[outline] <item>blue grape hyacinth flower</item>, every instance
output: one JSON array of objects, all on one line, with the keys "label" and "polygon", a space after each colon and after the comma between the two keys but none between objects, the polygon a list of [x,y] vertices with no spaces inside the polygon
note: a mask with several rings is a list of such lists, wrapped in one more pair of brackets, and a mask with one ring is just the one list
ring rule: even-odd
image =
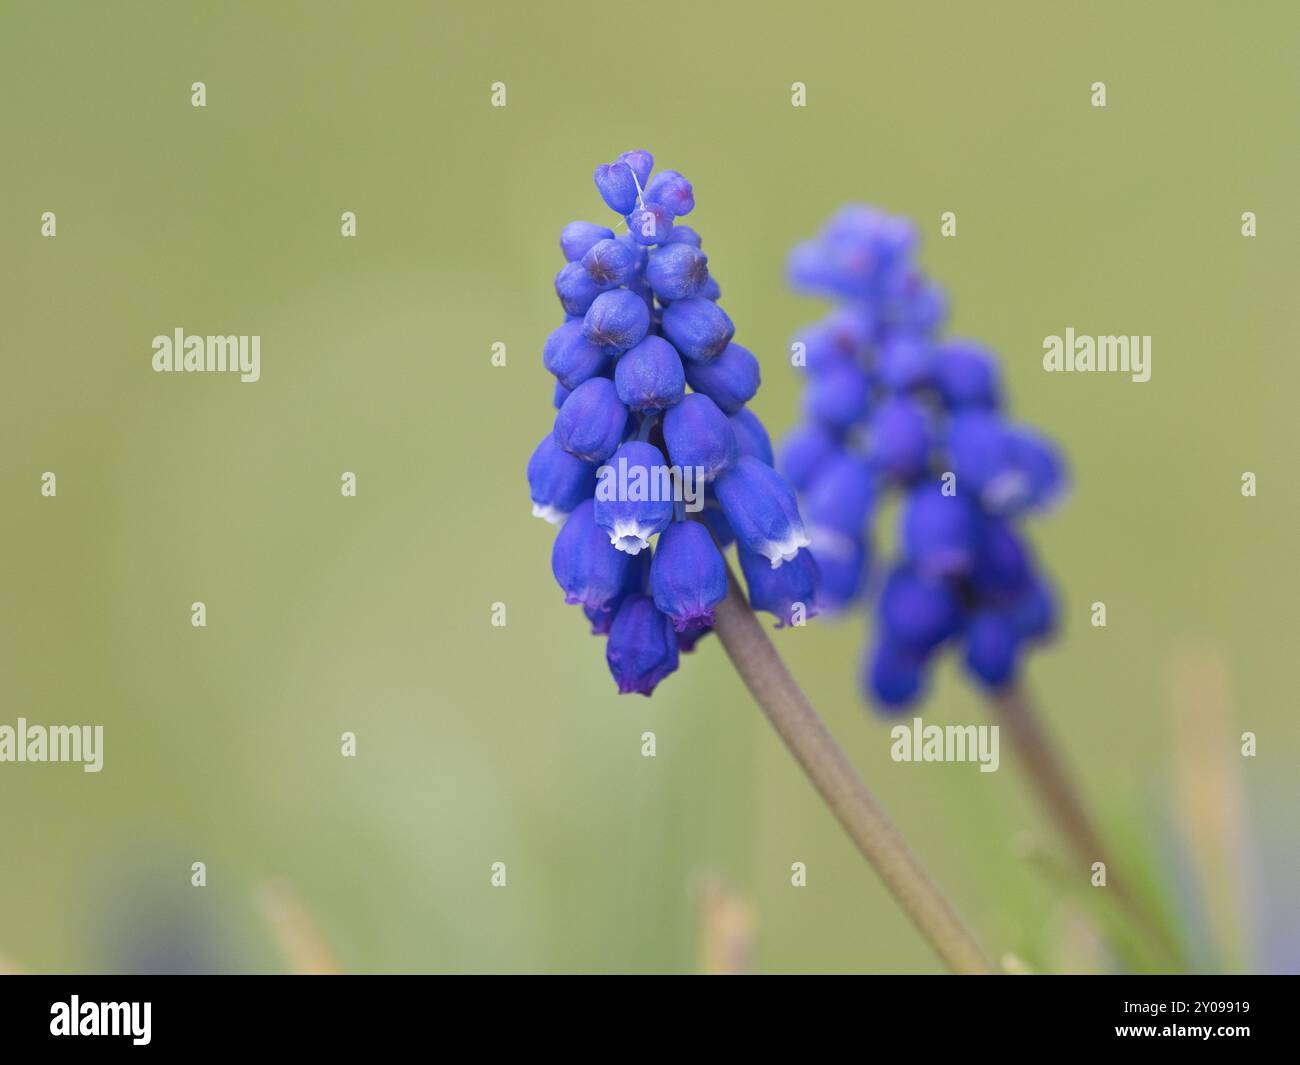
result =
[{"label": "blue grape hyacinth flower", "polygon": [[[792,288],[833,301],[831,313],[797,333],[792,350],[807,377],[803,406],[805,421],[783,441],[779,466],[804,503],[812,554],[819,565],[822,608],[840,611],[866,596],[874,602],[874,639],[863,666],[863,689],[884,709],[903,708],[921,697],[931,665],[945,646],[958,645],[967,671],[981,686],[995,691],[1013,682],[1026,651],[1055,629],[1055,597],[1016,523],[1054,504],[1065,491],[1064,460],[1049,440],[1007,418],[1000,369],[992,352],[970,340],[940,336],[946,313],[945,294],[915,265],[916,232],[909,222],[868,206],[848,206],[831,218],[816,237],[792,249],[787,272]],[[871,575],[871,524],[881,499],[899,499],[898,556],[880,577]]]},{"label": "blue grape hyacinth flower", "polygon": [[606,637],[606,661],[620,693],[650,694],[709,631],[729,585],[723,551],[735,542],[753,608],[773,613],[779,628],[815,615],[818,573],[792,486],[775,470],[772,443],[761,420],[749,406],[760,386],[759,359],[734,340],[735,324],[718,303],[721,294],[698,232],[680,221],[696,208],[694,186],[676,170],[654,173],[651,153],[634,150],[596,168],[594,178],[600,198],[618,217],[613,226],[577,221],[563,227],[559,243],[565,260],[553,284],[566,318],[545,341],[542,363],[555,380],[551,396],[556,411],[551,431],[536,447],[526,467],[534,514],[560,527],[552,553],[552,571],[569,604],[581,606],[594,634]]}]

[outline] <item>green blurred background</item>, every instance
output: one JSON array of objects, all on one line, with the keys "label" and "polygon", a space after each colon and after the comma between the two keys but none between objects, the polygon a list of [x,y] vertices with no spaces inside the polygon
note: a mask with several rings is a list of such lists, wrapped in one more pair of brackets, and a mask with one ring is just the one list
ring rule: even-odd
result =
[{"label": "green blurred background", "polygon": [[[795,422],[799,382],[784,358],[788,334],[821,309],[783,290],[784,253],[844,201],[870,201],[918,221],[924,265],[950,292],[953,329],[1001,352],[1014,413],[1059,437],[1074,465],[1073,497],[1033,535],[1068,604],[1064,639],[1033,659],[1027,679],[1117,849],[1190,925],[1199,967],[1295,968],[1297,928],[1295,441],[1300,66],[1295,5],[1103,4],[601,4],[14,3],[0,5],[0,350],[2,722],[103,723],[106,768],[0,764],[0,967],[39,971],[159,968],[276,971],[291,967],[257,899],[276,877],[347,971],[695,971],[702,885],[719,882],[748,911],[761,971],[937,971],[938,963],[849,845],[710,640],[650,700],[616,695],[597,642],[549,576],[550,527],[530,517],[522,466],[553,415],[540,344],[560,318],[551,287],[564,222],[610,219],[589,179],[595,164],[641,146],[694,181],[699,228],[741,340],[761,357],[766,382],[754,406],[776,438]],[[858,702],[856,678],[866,622],[859,616],[775,635],[781,652],[879,796],[995,956],[1011,952],[1034,970],[1105,966],[1089,943],[1089,890],[1043,826],[1006,750],[1001,771],[890,762],[887,725]],[[1065,330],[1153,335],[1153,380],[1043,374],[1042,337]],[[150,372],[151,338],[173,331],[262,335],[262,381]],[[937,723],[986,721],[982,702],[951,667],[940,672],[925,713]],[[1187,699],[1206,693],[1209,744],[1182,744]],[[1237,756],[1242,730],[1259,734],[1258,758]],[[943,210],[958,212],[958,237],[938,238]],[[358,498],[340,498],[342,471],[358,473]],[[1107,602],[1108,628],[1087,624],[1094,600]],[[57,239],[40,237],[41,212],[57,212]],[[359,757],[340,757],[342,731],[357,733]],[[339,237],[344,210],[357,212],[359,236]],[[208,628],[190,627],[193,600],[207,603]],[[488,886],[496,860],[508,863],[508,888]],[[807,83],[808,107],[790,107],[791,82]],[[1258,474],[1258,498],[1241,497],[1241,472]],[[640,757],[642,731],[656,731],[658,757]],[[207,862],[208,887],[189,886],[194,860]],[[507,83],[508,107],[488,106],[494,81]],[[790,886],[791,862],[807,863],[808,887]],[[38,492],[45,470],[58,474],[57,499]],[[1256,239],[1239,234],[1245,210],[1259,216]],[[202,80],[208,107],[190,107],[190,83]],[[1108,107],[1088,104],[1096,80],[1107,83]],[[508,626],[489,624],[495,601],[507,603]]]}]

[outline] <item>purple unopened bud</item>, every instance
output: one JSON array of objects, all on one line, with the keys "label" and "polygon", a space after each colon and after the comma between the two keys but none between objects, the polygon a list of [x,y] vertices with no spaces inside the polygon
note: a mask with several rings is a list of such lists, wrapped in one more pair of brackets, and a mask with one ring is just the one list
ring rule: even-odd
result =
[{"label": "purple unopened bud", "polygon": [[692,392],[665,413],[663,420],[663,434],[672,463],[680,468],[699,470],[706,481],[712,480],[735,463],[738,453],[738,445],[734,431],[726,416],[708,396]]},{"label": "purple unopened bud", "polygon": [[728,315],[716,304],[707,299],[697,297],[671,303],[664,311],[662,327],[664,335],[685,358],[703,361],[713,359],[723,351],[734,335],[734,326]]},{"label": "purple unopened bud", "polygon": [[810,536],[815,535],[823,550],[830,548],[843,552],[848,550],[848,544],[862,535],[876,500],[875,479],[867,462],[855,454],[838,452],[829,457],[807,488],[804,506]]},{"label": "purple unopened bud", "polygon": [[628,412],[619,399],[613,381],[604,377],[592,377],[572,391],[557,414],[553,432],[556,444],[572,455],[588,463],[601,463],[613,454],[622,440],[627,426]]},{"label": "purple unopened bud", "polygon": [[584,337],[581,320],[573,319],[560,326],[548,336],[543,348],[543,362],[547,370],[553,374],[561,385],[570,390],[600,373],[606,365],[607,358],[603,351]]},{"label": "purple unopened bud", "polygon": [[619,607],[629,594],[647,594],[650,559],[648,553],[643,553],[632,560],[632,565],[628,567],[626,577],[621,591],[602,608],[584,606],[583,610],[591,625],[591,635],[608,635]]},{"label": "purple unopened bud", "polygon": [[707,528],[694,521],[679,521],[671,524],[660,537],[651,562],[650,583],[656,607],[670,618],[677,632],[710,626],[714,619],[713,607],[725,597],[727,590],[725,563]]},{"label": "purple unopened bud", "polygon": [[634,594],[627,597],[620,607],[610,629],[606,651],[607,663],[622,695],[635,692],[649,696],[660,681],[678,668],[678,649],[676,635],[669,617],[658,611],[649,597]]},{"label": "purple unopened bud", "polygon": [[617,161],[624,163],[633,171],[639,184],[644,188],[648,182],[654,163],[653,155],[645,150],[634,150],[621,153]]},{"label": "purple unopened bud", "polygon": [[914,489],[908,497],[903,511],[901,539],[905,555],[923,576],[934,579],[968,574],[973,567],[979,544],[978,513],[969,496],[958,490],[956,494],[946,495],[939,484],[925,484]]},{"label": "purple unopened bud", "polygon": [[613,238],[614,232],[607,227],[584,221],[574,221],[565,226],[561,233],[560,243],[562,252],[567,262],[575,262],[581,260],[588,250],[601,240]]},{"label": "purple unopened bud", "polygon": [[582,329],[586,338],[609,354],[619,354],[635,346],[646,336],[650,323],[650,311],[642,297],[627,289],[615,289],[596,296],[585,315]]},{"label": "purple unopened bud", "polygon": [[641,264],[639,255],[623,241],[607,239],[599,242],[586,252],[581,261],[583,267],[594,282],[604,288],[628,284],[635,276]]},{"label": "purple unopened bud", "polygon": [[805,410],[809,417],[834,431],[844,431],[863,419],[869,408],[871,385],[870,376],[854,361],[844,361],[814,375],[805,394]]},{"label": "purple unopened bud", "polygon": [[590,498],[595,488],[595,467],[576,458],[559,447],[552,434],[547,434],[536,447],[527,465],[527,478],[533,503],[532,514],[554,524],[562,524],[571,512],[583,501]]},{"label": "purple unopened bud", "polygon": [[667,302],[695,297],[700,294],[708,279],[707,256],[689,243],[668,243],[652,252],[648,258],[645,271],[646,280],[660,300]]},{"label": "purple unopened bud", "polygon": [[685,393],[685,376],[681,358],[673,347],[660,336],[650,335],[618,359],[614,379],[619,398],[631,409],[641,413],[652,413],[665,410],[679,403]]},{"label": "purple unopened bud", "polygon": [[810,544],[793,493],[780,474],[757,459],[746,455],[739,458],[733,468],[719,476],[714,489],[726,516],[740,543],[750,550],[767,558],[773,569],[794,558],[800,549]]},{"label": "purple unopened bud", "polygon": [[1018,640],[1011,617],[1005,613],[991,610],[979,611],[972,619],[966,637],[966,664],[970,672],[988,687],[995,690],[1003,687],[1015,678],[1017,659]]},{"label": "purple unopened bud", "polygon": [[663,244],[686,243],[698,249],[702,247],[702,239],[696,230],[689,226],[675,224]]},{"label": "purple unopened bud", "polygon": [[800,625],[817,614],[818,566],[812,554],[806,549],[800,549],[793,558],[774,569],[766,557],[749,550],[742,545],[738,550],[738,556],[745,579],[750,603],[753,608],[771,613],[777,620],[776,627],[781,628],[787,625]]},{"label": "purple unopened bud", "polygon": [[662,204],[647,202],[641,206],[630,210],[625,219],[629,234],[639,244],[649,246],[663,243],[673,227],[673,217],[671,211]]},{"label": "purple unopened bud", "polygon": [[959,483],[975,493],[985,509],[996,514],[1014,514],[1026,509],[1045,507],[1054,502],[1064,488],[1065,478],[1063,465],[1056,451],[1041,438],[1025,430],[1009,427],[997,414],[971,408],[951,418],[948,436],[948,448]]},{"label": "purple unopened bud", "polygon": [[555,291],[567,315],[574,316],[584,315],[600,293],[609,287],[594,281],[580,262],[568,263],[557,273],[555,281]]},{"label": "purple unopened bud", "polygon": [[1027,550],[1006,520],[992,515],[982,519],[979,551],[971,577],[971,585],[982,601],[992,604],[1009,605],[1019,600],[1031,583],[1031,571]]},{"label": "purple unopened bud", "polygon": [[637,180],[631,167],[625,162],[617,161],[613,163],[599,165],[594,172],[594,181],[604,202],[619,215],[626,215],[636,206],[638,195]]},{"label": "purple unopened bud", "polygon": [[646,186],[644,195],[645,201],[661,204],[668,208],[674,217],[685,216],[693,210],[695,203],[691,183],[678,172],[671,170],[660,171]]},{"label": "purple unopened bud", "polygon": [[796,491],[803,492],[808,488],[817,472],[837,449],[835,437],[826,427],[816,423],[807,423],[798,426],[787,435],[782,445],[778,467]]},{"label": "purple unopened bud", "polygon": [[1051,636],[1056,626],[1056,601],[1051,589],[1042,577],[1034,577],[1019,599],[1011,608],[1012,620],[1019,638],[1026,641],[1040,640]]},{"label": "purple unopened bud", "polygon": [[926,658],[923,653],[892,642],[886,638],[878,642],[870,656],[864,681],[864,687],[886,711],[900,710],[915,701],[923,687]]},{"label": "purple unopened bud", "polygon": [[707,490],[705,496],[705,504],[698,517],[711,533],[715,541],[721,549],[725,549],[736,541],[735,535],[721,508],[711,490]]},{"label": "purple unopened bud", "polygon": [[934,372],[933,353],[929,341],[921,335],[904,331],[897,331],[889,334],[881,345],[878,364],[880,381],[886,390],[897,393],[910,392],[927,386],[932,383]]},{"label": "purple unopened bud", "polygon": [[927,579],[909,567],[901,566],[894,569],[886,580],[877,608],[879,627],[895,643],[927,652],[955,634],[959,630],[962,618],[961,607],[955,592],[947,582]]},{"label": "purple unopened bud", "polygon": [[869,454],[875,468],[895,482],[910,483],[929,471],[931,442],[930,415],[920,403],[905,397],[892,397],[880,405],[871,417],[869,431]]},{"label": "purple unopened bud", "polygon": [[722,411],[728,415],[735,414],[757,393],[760,383],[760,370],[757,358],[747,349],[733,341],[717,357],[708,362],[688,361],[685,367],[686,379],[694,391],[709,396]]},{"label": "purple unopened bud", "polygon": [[607,534],[595,524],[593,500],[587,499],[578,505],[558,533],[552,551],[552,568],[554,576],[565,594],[565,603],[578,604],[597,612],[607,610],[612,602],[625,594],[633,559],[610,545]]},{"label": "purple unopened bud", "polygon": [[934,381],[945,404],[951,410],[982,408],[996,410],[1000,404],[1000,385],[998,368],[991,354],[981,346],[968,340],[947,340],[936,351],[934,366]]},{"label": "purple unopened bud", "polygon": [[809,548],[817,563],[819,575],[817,601],[820,608],[833,612],[843,610],[860,597],[865,587],[868,570],[869,554],[865,538],[861,536],[849,536],[808,526],[808,534],[812,542]]},{"label": "purple unopened bud", "polygon": [[730,416],[729,420],[737,440],[740,454],[748,454],[771,466],[776,466],[770,437],[760,419],[746,406]]}]

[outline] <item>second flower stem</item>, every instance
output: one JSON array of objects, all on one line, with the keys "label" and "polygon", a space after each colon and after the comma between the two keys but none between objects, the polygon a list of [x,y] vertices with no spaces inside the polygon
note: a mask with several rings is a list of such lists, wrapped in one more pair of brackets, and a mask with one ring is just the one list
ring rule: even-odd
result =
[{"label": "second flower stem", "polygon": [[[1034,790],[1075,856],[1088,867],[1095,861],[1109,861],[1075,786],[1030,701],[1021,688],[1012,686],[990,696],[997,722],[1007,729],[1018,758]],[[1171,959],[1180,964],[1183,960],[1181,947],[1161,919],[1146,906],[1142,900],[1128,890],[1123,879],[1112,879],[1109,884],[1117,901]]]},{"label": "second flower stem", "polygon": [[997,971],[941,891],[936,887],[782,662],[728,565],[728,597],[715,608],[715,630],[744,683],[819,793],[911,920],[948,967],[958,974],[991,974]]}]

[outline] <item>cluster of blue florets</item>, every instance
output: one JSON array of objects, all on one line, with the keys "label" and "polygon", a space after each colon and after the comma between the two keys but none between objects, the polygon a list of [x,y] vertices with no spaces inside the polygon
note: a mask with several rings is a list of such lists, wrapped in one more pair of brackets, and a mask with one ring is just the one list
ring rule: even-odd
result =
[{"label": "cluster of blue florets", "polygon": [[[863,205],[838,211],[816,238],[793,249],[787,267],[792,287],[836,301],[830,314],[795,337],[794,358],[807,372],[803,421],[782,447],[780,467],[799,492],[821,578],[820,603],[840,610],[870,592],[876,615],[873,645],[864,664],[863,687],[885,708],[902,708],[922,692],[928,667],[944,644],[960,643],[969,672],[992,690],[1012,682],[1024,648],[1050,634],[1055,622],[1054,596],[1014,524],[1018,516],[1048,506],[1059,497],[1066,482],[1062,460],[1050,442],[1005,418],[998,365],[991,353],[972,341],[940,336],[947,310],[943,293],[915,264],[916,231],[908,222]],[[890,489],[901,495],[897,556],[880,579],[870,578],[870,521]]]},{"label": "cluster of blue florets", "polygon": [[653,158],[646,151],[632,151],[595,170],[595,184],[606,205],[620,216],[627,232],[588,222],[571,222],[560,235],[565,262],[554,282],[566,319],[544,343],[543,364],[556,379],[554,428],[539,442],[526,468],[534,514],[561,526],[552,552],[552,569],[568,603],[582,606],[595,634],[607,636],[606,659],[620,691],[648,694],[713,625],[715,605],[728,593],[722,549],[735,541],[753,607],[775,613],[779,624],[813,614],[816,574],[794,492],[774,468],[771,442],[761,422],[746,406],[760,387],[759,361],[733,339],[734,325],[724,310],[697,232],[679,221],[694,209],[693,185],[675,170],[652,174]]}]

